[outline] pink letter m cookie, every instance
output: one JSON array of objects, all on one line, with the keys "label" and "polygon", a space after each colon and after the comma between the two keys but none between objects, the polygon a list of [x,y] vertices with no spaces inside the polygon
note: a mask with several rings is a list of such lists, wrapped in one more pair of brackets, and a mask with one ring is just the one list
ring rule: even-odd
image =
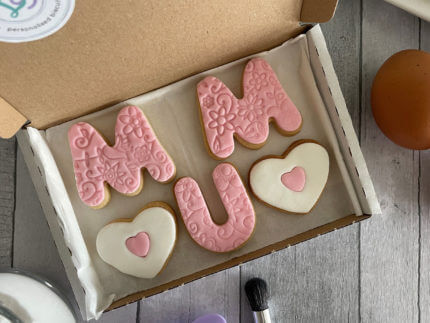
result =
[{"label": "pink letter m cookie", "polygon": [[140,109],[134,106],[127,106],[122,109],[118,115],[115,130],[115,143],[113,147],[109,146],[100,134],[88,123],[81,122],[73,125],[70,129],[68,134],[78,192],[83,202],[89,206],[96,208],[101,208],[109,202],[109,191],[105,185],[107,183],[119,192],[128,195],[135,195],[139,193],[143,186],[142,168],[146,168],[152,177],[157,181],[163,183],[168,182],[174,178],[176,172],[174,163],[156,137],[149,123]]}]

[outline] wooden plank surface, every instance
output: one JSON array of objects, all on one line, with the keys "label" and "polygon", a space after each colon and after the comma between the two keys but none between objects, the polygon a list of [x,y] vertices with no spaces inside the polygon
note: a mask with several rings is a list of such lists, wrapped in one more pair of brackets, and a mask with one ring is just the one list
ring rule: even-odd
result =
[{"label": "wooden plank surface", "polygon": [[[396,146],[384,137],[373,121],[369,99],[371,84],[376,71],[385,59],[395,52],[405,48],[422,48],[430,51],[430,25],[397,8],[378,0],[341,0],[335,18],[322,26],[333,61],[355,128],[360,136],[363,151],[383,209],[383,215],[298,245],[150,298],[104,314],[100,322],[190,322],[197,316],[211,312],[223,314],[229,322],[251,322],[251,313],[242,288],[246,280],[254,276],[266,278],[272,290],[271,310],[273,322],[430,322],[430,152],[411,152]],[[63,268],[22,158],[19,153],[16,168],[16,202],[15,221],[12,216],[15,203],[15,140],[0,140],[0,266],[19,266],[43,275],[65,290],[70,290]]]},{"label": "wooden plank surface", "polygon": [[16,198],[14,241],[14,266],[48,278],[56,285],[63,290],[70,291],[69,297],[73,300],[73,295],[56,248],[42,209],[22,155],[18,149],[17,158]]},{"label": "wooden plank surface", "polygon": [[200,316],[212,313],[217,313],[223,315],[229,323],[238,322],[240,307],[240,270],[238,266],[203,278],[182,286],[140,301],[140,310],[139,317],[141,322],[167,322],[176,323],[191,322]]},{"label": "wooden plank surface", "polygon": [[[241,271],[242,287],[248,278],[259,276],[267,280],[272,291],[273,295],[270,305],[272,316],[274,322],[317,322],[322,320],[326,322],[358,322],[359,316],[359,249],[358,224],[297,245],[263,258],[243,265]],[[344,0],[340,2],[334,19],[322,27],[337,75],[357,132],[359,128],[360,110],[359,78],[360,64],[360,2],[353,0]],[[252,317],[246,300],[246,296],[242,288],[242,299],[241,322],[252,322]]]},{"label": "wooden plank surface", "polygon": [[382,207],[383,215],[373,217],[361,224],[361,257],[360,261],[361,275],[361,321],[366,322],[418,322],[418,253],[419,221],[418,198],[419,159],[417,153],[397,146],[387,139],[377,127],[372,116],[370,101],[370,93],[372,82],[377,70],[390,55],[405,48],[418,48],[419,32],[419,19],[382,1],[363,0],[362,41],[362,106],[361,145]]},{"label": "wooden plank surface", "polygon": [[[241,276],[242,288],[248,279],[255,277],[260,277],[266,280],[271,290],[271,299],[269,303],[273,322],[329,322],[358,322],[358,288],[357,237],[356,232],[357,224],[349,229],[343,229],[314,239],[246,264],[241,267]],[[241,322],[252,322],[252,316],[247,302],[245,292],[242,296]]]},{"label": "wooden plank surface", "polygon": [[[420,237],[419,235],[420,250],[419,275],[420,275],[418,295],[419,295],[419,301],[418,305],[419,309],[419,318],[421,322],[430,322],[430,151],[422,151],[420,154],[420,197]],[[430,23],[422,20],[420,28],[420,48],[430,53]]]},{"label": "wooden plank surface", "polygon": [[16,149],[16,142],[15,138],[6,140],[4,139],[0,139],[0,267],[10,267],[12,264],[13,228],[13,221],[15,202],[15,171]]},{"label": "wooden plank surface", "polygon": [[138,303],[133,303],[122,307],[109,312],[103,314],[99,320],[91,320],[90,323],[134,323],[145,322],[147,321],[138,320],[137,317]]},{"label": "wooden plank surface", "polygon": [[[50,232],[45,217],[23,158],[21,153],[18,149],[17,159],[16,200],[13,262],[15,267],[27,270],[47,279],[64,292],[74,306],[77,313],[79,313],[74,297],[60,258]],[[136,303],[102,315],[101,322],[136,322],[137,305]]]}]

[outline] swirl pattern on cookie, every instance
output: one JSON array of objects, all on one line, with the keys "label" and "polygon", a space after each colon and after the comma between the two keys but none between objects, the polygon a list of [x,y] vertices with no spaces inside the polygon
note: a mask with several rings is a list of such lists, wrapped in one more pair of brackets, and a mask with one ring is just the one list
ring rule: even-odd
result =
[{"label": "swirl pattern on cookie", "polygon": [[302,122],[301,114],[283,89],[276,75],[268,63],[259,57],[249,61],[246,66],[243,77],[243,99],[237,99],[229,89],[219,79],[209,76],[202,80],[197,86],[197,91],[201,115],[201,119],[207,146],[211,155],[217,159],[224,159],[230,156],[234,150],[234,139],[233,135],[237,135],[238,140],[248,148],[256,149],[264,145],[269,133],[269,122],[273,120],[276,124],[279,132],[284,135],[293,135],[300,130]]},{"label": "swirl pattern on cookie", "polygon": [[189,177],[185,177],[178,180],[174,188],[174,192],[183,220],[188,231],[194,241],[204,248],[214,252],[229,252],[242,246],[251,236],[254,230],[255,224],[255,212],[251,201],[240,177],[234,166],[228,163],[221,163],[213,171],[213,181],[228,215],[228,220],[222,225],[215,224],[212,219],[204,198],[197,182],[193,179]]},{"label": "swirl pattern on cookie", "polygon": [[141,178],[141,169],[145,168],[155,180],[162,183],[167,182],[174,178],[176,170],[173,162],[156,137],[149,123],[141,110],[134,106],[127,106],[122,109],[118,115],[115,130],[115,143],[113,147],[109,146],[101,135],[90,124],[82,122],[73,125],[69,130],[68,134],[78,192],[83,202],[89,206],[97,208],[103,207],[108,202],[109,192],[105,187],[105,182],[121,193],[131,195],[138,194],[143,186],[143,178]]}]

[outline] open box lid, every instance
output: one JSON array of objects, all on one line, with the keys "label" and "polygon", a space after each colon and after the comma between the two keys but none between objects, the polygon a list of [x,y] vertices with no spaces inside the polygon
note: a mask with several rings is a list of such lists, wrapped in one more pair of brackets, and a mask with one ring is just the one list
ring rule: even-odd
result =
[{"label": "open box lid", "polygon": [[338,0],[267,0],[263,3],[258,0],[203,0],[199,1],[179,0],[158,1],[154,0],[124,2],[100,0],[85,1],[77,0],[74,13],[69,21],[61,30],[49,37],[28,43],[0,43],[0,137],[11,137],[28,119],[33,127],[44,129],[160,87],[199,72],[275,46],[300,33],[304,28],[299,22],[324,22],[332,18]]}]

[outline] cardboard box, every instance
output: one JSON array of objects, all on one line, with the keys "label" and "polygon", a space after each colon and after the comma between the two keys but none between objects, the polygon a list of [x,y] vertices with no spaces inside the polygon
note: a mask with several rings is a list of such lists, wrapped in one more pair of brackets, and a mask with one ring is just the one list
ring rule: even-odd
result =
[{"label": "cardboard box", "polygon": [[[0,94],[4,99],[0,104],[0,109],[5,117],[0,124],[1,136],[8,136],[27,119],[31,121],[31,127],[18,133],[18,140],[28,166],[48,222],[83,316],[88,319],[98,316],[102,309],[112,309],[250,260],[366,218],[380,212],[379,205],[320,29],[317,25],[310,30],[298,21],[324,22],[331,18],[337,1],[307,0],[303,1],[269,0],[263,5],[258,1],[236,1],[233,5],[226,1],[202,1],[194,3],[173,0],[160,3],[155,1],[133,2],[128,7],[114,3],[103,7],[101,1],[77,2],[75,12],[67,25],[56,34],[40,41],[22,44],[0,44],[0,52],[3,58],[0,62]],[[69,187],[65,186],[64,175],[60,170],[46,135],[67,121],[104,109],[95,116],[101,116],[115,108],[104,108],[210,68],[272,48],[301,33],[306,33],[306,53],[313,79],[327,117],[328,130],[336,144],[337,159],[343,170],[342,176],[353,197],[355,214],[345,214],[335,219],[328,217],[325,223],[320,219],[304,230],[248,252],[228,255],[210,266],[121,298],[110,304],[112,299],[100,303],[97,293],[97,274],[90,254],[82,233],[82,228],[76,218]],[[199,74],[166,88],[142,95],[141,99],[166,93],[176,86],[202,79]],[[234,62],[222,70],[242,63]],[[280,153],[287,147],[279,147]]]}]

